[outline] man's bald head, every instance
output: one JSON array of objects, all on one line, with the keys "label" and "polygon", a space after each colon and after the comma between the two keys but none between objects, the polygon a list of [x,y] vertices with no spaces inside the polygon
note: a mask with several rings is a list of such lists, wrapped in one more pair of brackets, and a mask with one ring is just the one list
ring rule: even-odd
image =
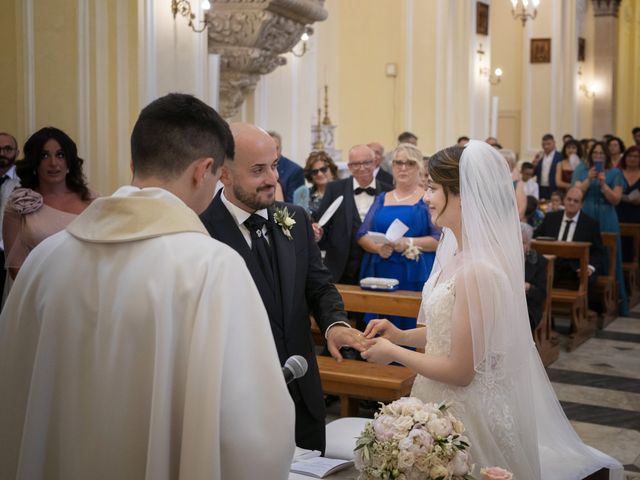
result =
[{"label": "man's bald head", "polygon": [[227,199],[240,208],[252,213],[263,208],[269,207],[275,200],[275,193],[278,176],[277,170],[278,156],[275,140],[265,131],[257,126],[245,123],[232,123],[230,127],[235,145],[235,156],[226,160],[221,179],[225,187],[224,193]]},{"label": "man's bald head", "polygon": [[373,181],[373,174],[375,167],[375,154],[373,150],[366,145],[356,145],[349,150],[348,166],[354,178],[361,187],[365,187]]}]

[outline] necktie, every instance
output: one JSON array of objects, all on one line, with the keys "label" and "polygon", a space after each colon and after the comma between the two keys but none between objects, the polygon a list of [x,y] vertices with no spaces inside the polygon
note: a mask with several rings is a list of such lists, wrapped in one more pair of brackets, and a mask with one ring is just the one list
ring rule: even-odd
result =
[{"label": "necktie", "polygon": [[354,191],[355,195],[358,195],[362,193],[366,193],[366,194],[371,196],[375,196],[376,193],[374,188],[372,187],[368,187],[364,188],[360,187],[357,187]]},{"label": "necktie", "polygon": [[271,285],[273,281],[272,255],[271,248],[263,232],[263,227],[267,221],[266,219],[256,214],[252,214],[244,223],[250,233],[252,244],[251,251],[257,259],[261,269],[266,279]]},{"label": "necktie", "polygon": [[571,224],[573,223],[573,220],[566,220],[565,223],[565,229],[563,234],[562,241],[567,241]]}]

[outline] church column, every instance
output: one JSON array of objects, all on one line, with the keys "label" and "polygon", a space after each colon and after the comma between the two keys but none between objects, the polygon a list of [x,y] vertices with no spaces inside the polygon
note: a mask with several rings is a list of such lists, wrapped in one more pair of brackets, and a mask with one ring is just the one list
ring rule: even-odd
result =
[{"label": "church column", "polygon": [[595,23],[594,64],[595,77],[599,87],[598,91],[594,100],[593,119],[593,136],[598,137],[608,133],[615,133],[615,108],[616,96],[615,85],[617,66],[618,38],[618,13],[621,0],[593,0]]}]

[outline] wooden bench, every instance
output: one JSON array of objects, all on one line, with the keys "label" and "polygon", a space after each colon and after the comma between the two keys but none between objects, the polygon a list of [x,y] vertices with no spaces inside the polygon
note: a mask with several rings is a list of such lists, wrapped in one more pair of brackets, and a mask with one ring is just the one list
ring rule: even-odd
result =
[{"label": "wooden bench", "polygon": [[598,326],[603,328],[616,319],[618,315],[618,290],[616,280],[617,239],[617,234],[604,232],[601,234],[603,246],[606,250],[608,265],[608,270],[606,274],[602,274],[598,276],[594,290],[591,294],[598,298],[602,299],[604,310]]},{"label": "wooden bench", "polygon": [[331,357],[319,356],[317,358],[324,393],[340,396],[340,416],[358,416],[359,400],[365,399],[382,401],[386,403],[397,399],[410,393],[416,374],[407,368],[400,366],[371,364],[367,362],[346,359],[339,363]]},{"label": "wooden bench", "polygon": [[541,321],[533,333],[533,335],[538,352],[545,367],[547,367],[558,359],[560,347],[559,343],[553,334],[551,309],[555,259],[555,255],[544,255],[548,262],[547,267],[547,285],[546,298]]},{"label": "wooden bench", "polygon": [[[416,374],[404,366],[378,365],[356,360],[344,360],[339,364],[331,357],[317,356],[323,390],[327,394],[339,395],[341,404],[341,416],[357,416],[360,399],[389,402],[409,394]],[[383,315],[398,315],[417,318],[421,303],[421,292],[396,290],[392,292],[364,290],[358,286],[338,284],[336,286],[343,299],[345,310],[353,312],[373,312]],[[324,344],[324,339],[316,325],[312,329],[316,344]]]},{"label": "wooden bench", "polygon": [[588,267],[590,242],[571,242],[532,240],[532,248],[540,253],[548,255],[554,255],[559,258],[577,259],[580,263],[579,285],[577,290],[557,288],[552,288],[552,312],[568,312],[571,320],[571,326],[567,348],[569,352],[594,335],[596,327],[596,316],[589,315],[587,302],[588,288]]},{"label": "wooden bench", "polygon": [[620,233],[621,237],[631,237],[633,244],[633,259],[629,262],[623,262],[623,269],[629,296],[629,306],[633,308],[640,300],[640,224],[620,223]]}]

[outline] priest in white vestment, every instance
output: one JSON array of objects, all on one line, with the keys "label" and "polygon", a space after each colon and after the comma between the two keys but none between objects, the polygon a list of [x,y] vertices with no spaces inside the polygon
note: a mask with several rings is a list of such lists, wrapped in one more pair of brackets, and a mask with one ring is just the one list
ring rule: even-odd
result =
[{"label": "priest in white vestment", "polygon": [[132,133],[133,185],[120,188],[113,196],[98,199],[64,230],[46,240],[33,250],[19,273],[0,318],[0,478],[80,480],[95,479],[141,480],[286,479],[294,447],[294,409],[282,375],[264,306],[242,258],[229,247],[211,238],[197,216],[211,201],[224,157],[233,155],[233,141],[227,125],[211,108],[189,95],[172,94],[157,100],[143,110]]}]

